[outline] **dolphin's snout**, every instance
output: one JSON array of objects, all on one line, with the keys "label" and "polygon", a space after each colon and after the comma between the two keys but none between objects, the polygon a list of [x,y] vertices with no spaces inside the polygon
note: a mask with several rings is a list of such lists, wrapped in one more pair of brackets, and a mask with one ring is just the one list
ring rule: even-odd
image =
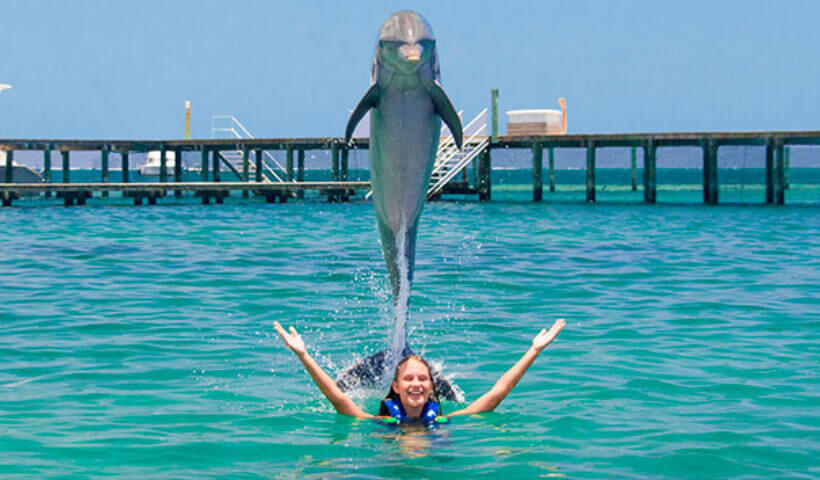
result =
[{"label": "dolphin's snout", "polygon": [[399,52],[404,60],[410,62],[419,62],[421,58],[423,48],[420,44],[416,43],[408,46],[408,44],[403,45],[399,48]]}]

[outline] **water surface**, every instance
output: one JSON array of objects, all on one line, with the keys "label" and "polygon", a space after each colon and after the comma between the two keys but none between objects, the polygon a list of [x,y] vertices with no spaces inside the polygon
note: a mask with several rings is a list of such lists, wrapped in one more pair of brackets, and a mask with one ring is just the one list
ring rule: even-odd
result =
[{"label": "water surface", "polygon": [[[496,412],[457,420],[437,432],[404,432],[335,415],[295,358],[274,334],[273,320],[299,328],[320,363],[332,373],[389,343],[389,295],[371,204],[290,203],[285,205],[231,203],[205,207],[184,201],[175,206],[18,207],[0,210],[0,468],[6,478],[456,478],[524,478],[817,477],[820,451],[820,273],[820,224],[817,206],[674,206],[443,202],[428,204],[422,219],[410,318],[410,344],[448,371],[471,400],[485,391],[527,348],[533,335],[560,316],[568,325]],[[375,411],[379,392],[359,392],[358,401]]]}]

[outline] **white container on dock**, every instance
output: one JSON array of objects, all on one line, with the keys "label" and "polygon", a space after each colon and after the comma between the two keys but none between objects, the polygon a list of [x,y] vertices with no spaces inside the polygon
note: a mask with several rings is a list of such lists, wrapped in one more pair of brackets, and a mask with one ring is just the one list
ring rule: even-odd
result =
[{"label": "white container on dock", "polygon": [[507,134],[514,136],[524,136],[562,134],[566,133],[566,105],[563,98],[558,100],[561,104],[561,110],[549,109],[541,109],[511,110],[506,112],[508,117]]}]

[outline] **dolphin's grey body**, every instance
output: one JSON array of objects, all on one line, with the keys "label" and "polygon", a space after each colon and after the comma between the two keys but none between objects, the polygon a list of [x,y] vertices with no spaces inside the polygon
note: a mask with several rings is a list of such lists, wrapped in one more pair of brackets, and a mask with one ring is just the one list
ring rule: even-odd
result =
[{"label": "dolphin's grey body", "polygon": [[[371,86],[352,113],[346,129],[346,140],[349,141],[355,126],[367,112],[371,112],[369,153],[373,200],[397,316],[405,315],[413,273],[418,222],[424,204],[438,145],[441,119],[447,124],[458,146],[462,144],[462,129],[459,117],[441,86],[434,34],[428,22],[413,11],[400,11],[390,16],[381,27],[373,61]],[[406,325],[401,318],[392,353],[382,352],[347,370],[337,381],[343,388],[362,383],[371,384],[378,380],[395,357],[409,353],[406,342]],[[457,393],[441,376],[438,383],[442,395],[455,400]]]}]

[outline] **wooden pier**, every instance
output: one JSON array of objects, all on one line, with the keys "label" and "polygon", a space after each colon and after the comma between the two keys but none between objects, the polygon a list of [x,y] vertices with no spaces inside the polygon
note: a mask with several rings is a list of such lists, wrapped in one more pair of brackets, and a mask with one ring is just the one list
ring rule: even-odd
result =
[{"label": "wooden pier", "polygon": [[[332,202],[344,202],[356,194],[370,190],[370,182],[347,182],[349,147],[337,138],[284,139],[215,140],[0,140],[0,149],[7,152],[5,178],[0,179],[0,196],[3,206],[8,206],[22,195],[43,194],[47,199],[53,194],[62,199],[66,206],[83,204],[97,192],[104,198],[112,191],[122,192],[123,196],[133,198],[135,205],[154,204],[171,191],[178,198],[183,191],[193,192],[206,205],[211,199],[220,204],[232,191],[241,190],[243,198],[248,198],[251,192],[264,198],[269,202],[285,202],[290,198],[303,198],[305,191],[315,190]],[[42,151],[44,160],[43,183],[31,184],[12,183],[12,163],[15,151]],[[101,164],[100,181],[92,183],[71,183],[71,152],[99,151]],[[304,182],[304,158],[307,150],[329,150],[331,154],[331,182]],[[131,182],[131,155],[150,151],[160,151],[159,182]],[[263,178],[263,152],[286,151],[286,164],[283,181],[271,182]],[[182,182],[182,152],[198,152],[201,182]],[[60,152],[62,172],[62,183],[51,183],[53,171],[51,153]],[[122,182],[109,183],[112,156],[119,156],[122,175]],[[242,151],[242,164],[240,170],[229,162],[222,153],[229,151]],[[176,157],[172,175],[168,175],[165,153],[172,150]],[[251,160],[255,165],[254,178],[251,178]],[[230,175],[234,181],[223,181],[223,175]],[[358,143],[367,148],[367,140]]]},{"label": "wooden pier", "polygon": [[[555,192],[554,148],[586,148],[586,201],[592,203],[596,202],[596,149],[606,147],[627,147],[631,149],[632,191],[637,190],[636,173],[636,149],[642,149],[644,154],[643,189],[645,203],[653,204],[657,202],[657,149],[661,147],[700,147],[703,152],[703,200],[705,204],[718,205],[718,151],[721,146],[766,146],[765,176],[767,204],[785,204],[785,190],[788,186],[787,151],[784,147],[803,145],[820,145],[820,130],[807,131],[716,132],[556,135],[534,137],[500,136],[497,142],[492,143],[487,153],[488,158],[493,148],[527,148],[532,150],[533,168],[533,201],[541,201],[543,197],[542,171],[543,165],[543,150],[547,149],[549,153],[549,190]],[[476,182],[484,191],[479,193],[479,198],[490,199],[490,178],[483,178]],[[490,168],[479,169],[479,175],[489,176]],[[817,163],[820,169],[820,157]]]},{"label": "wooden pier", "polygon": [[[0,149],[6,152],[5,178],[0,178],[0,199],[5,207],[21,195],[42,194],[47,198],[54,194],[67,205],[82,204],[96,193],[105,198],[112,191],[119,191],[139,205],[146,201],[151,204],[170,193],[176,197],[189,190],[208,204],[212,198],[218,204],[233,191],[241,191],[244,199],[252,194],[263,196],[269,202],[283,202],[290,198],[303,198],[305,190],[316,190],[333,202],[342,202],[371,188],[369,182],[348,182],[348,157],[351,149],[368,149],[368,139],[357,139],[351,147],[339,138],[285,138],[280,139],[170,140],[58,140],[0,139]],[[718,202],[718,152],[721,147],[731,145],[765,146],[765,163],[766,203],[783,204],[788,181],[786,146],[820,145],[820,131],[712,132],[558,135],[527,137],[497,135],[497,112],[493,114],[491,141],[473,163],[474,180],[455,181],[443,190],[441,194],[476,194],[481,202],[492,198],[492,151],[501,148],[530,149],[533,161],[532,178],[534,202],[544,200],[543,150],[548,150],[547,177],[550,192],[556,192],[554,148],[586,148],[586,201],[596,203],[596,149],[606,147],[626,147],[631,149],[632,191],[637,190],[636,165],[636,150],[643,150],[644,162],[642,185],[645,203],[657,203],[657,149],[663,147],[700,147],[703,153],[703,202],[715,206]],[[33,184],[12,183],[12,163],[15,151],[42,151],[44,160],[43,183]],[[100,181],[93,183],[71,183],[71,153],[80,151],[99,151],[101,166]],[[129,158],[133,153],[159,151],[161,162],[158,183],[131,182]],[[304,153],[310,150],[330,151],[331,182],[304,182]],[[268,182],[263,177],[263,152],[285,151],[284,177],[281,182]],[[182,152],[198,152],[201,182],[182,182]],[[62,183],[52,183],[51,152],[61,152]],[[118,183],[109,183],[110,168],[118,155],[123,179]],[[223,152],[241,152],[241,169],[227,161]],[[170,176],[165,164],[167,151],[174,151],[177,160]],[[223,174],[236,181],[223,181]],[[251,161],[256,168],[251,179]]]}]

